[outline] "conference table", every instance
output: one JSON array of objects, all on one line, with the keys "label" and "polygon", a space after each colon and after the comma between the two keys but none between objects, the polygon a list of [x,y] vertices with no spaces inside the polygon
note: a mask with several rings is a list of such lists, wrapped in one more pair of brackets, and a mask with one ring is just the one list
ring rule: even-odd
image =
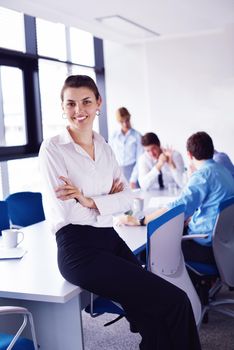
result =
[{"label": "conference table", "polygon": [[[4,260],[0,260],[0,305],[15,305],[27,307],[32,312],[35,324],[38,343],[40,344],[40,350],[83,350],[84,346],[81,311],[87,306],[90,300],[88,292],[64,280],[59,271],[57,265],[57,249],[54,235],[51,233],[47,222],[45,221],[21,229],[24,233],[24,239],[20,246],[26,250],[26,254],[20,259]],[[146,241],[146,227],[133,227],[119,226],[115,228],[133,252],[137,253],[144,248]],[[157,192],[145,193],[140,191],[133,193],[135,197],[140,197],[145,199],[145,207],[147,207],[152,198],[168,196],[167,192]],[[13,321],[5,322],[0,321],[0,331],[9,331],[9,325],[12,330],[16,329],[17,318]],[[30,331],[26,332],[26,336],[30,336]]]}]

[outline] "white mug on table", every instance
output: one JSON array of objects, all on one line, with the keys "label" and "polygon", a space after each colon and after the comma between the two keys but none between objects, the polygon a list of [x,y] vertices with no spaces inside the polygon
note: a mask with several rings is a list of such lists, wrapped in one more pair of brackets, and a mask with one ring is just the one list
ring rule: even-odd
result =
[{"label": "white mug on table", "polygon": [[137,213],[142,212],[144,208],[144,199],[139,197],[135,197],[133,200],[133,205],[132,209],[133,211],[133,215]]},{"label": "white mug on table", "polygon": [[176,183],[170,182],[172,183],[168,183],[168,191],[170,195],[177,195],[178,193],[178,189]]},{"label": "white mug on table", "polygon": [[4,229],[6,230],[2,230],[2,238],[3,246],[6,248],[15,248],[23,241],[24,237],[24,233],[16,229]]}]

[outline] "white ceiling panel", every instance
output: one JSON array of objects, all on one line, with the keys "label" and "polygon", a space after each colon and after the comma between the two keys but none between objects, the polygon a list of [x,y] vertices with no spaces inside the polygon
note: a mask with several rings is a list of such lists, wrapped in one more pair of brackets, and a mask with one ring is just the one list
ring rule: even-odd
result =
[{"label": "white ceiling panel", "polygon": [[[149,30],[160,34],[160,39],[166,38],[170,36],[179,36],[188,35],[206,31],[213,31],[222,30],[229,25],[234,26],[234,0],[144,0],[120,0],[116,1],[110,0],[68,0],[64,1],[58,0],[0,0],[0,6],[2,6],[20,11],[31,15],[77,27],[91,32],[98,37],[125,43],[132,43],[138,41],[149,40],[141,35],[132,35],[131,30],[126,34],[126,29],[127,25],[117,25],[111,26],[104,22],[96,20],[101,17],[110,17],[114,16],[126,18],[130,22],[134,22],[138,27],[143,27]],[[158,36],[154,35],[153,39],[157,40]]]}]

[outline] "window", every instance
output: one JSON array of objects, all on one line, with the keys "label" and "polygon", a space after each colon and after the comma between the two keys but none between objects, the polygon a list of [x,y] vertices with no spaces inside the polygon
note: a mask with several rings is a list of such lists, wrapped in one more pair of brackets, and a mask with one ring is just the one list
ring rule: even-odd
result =
[{"label": "window", "polygon": [[66,44],[65,25],[58,23],[54,23],[44,20],[40,19],[36,19],[37,31],[37,39],[38,53],[40,56],[53,57],[53,58],[65,61],[67,60]]},{"label": "window", "polygon": [[[101,90],[105,86],[104,81],[103,52],[101,40],[93,37],[90,33],[74,28],[67,27],[60,23],[55,23],[26,15],[0,7],[0,199],[5,197],[11,192],[27,190],[40,191],[37,154],[42,140],[59,132],[67,122],[62,116],[60,96],[60,90],[66,77],[71,74],[85,74],[91,76],[94,80],[101,81]],[[95,119],[94,129],[99,132],[99,118]],[[101,119],[102,125],[107,121],[104,112]],[[96,63],[97,51],[101,58]],[[106,91],[100,91],[103,98]]]},{"label": "window", "polygon": [[0,47],[6,47],[4,48],[25,52],[25,44],[24,29],[23,14],[7,9],[0,7]]},{"label": "window", "polygon": [[[39,75],[41,91],[41,105],[42,115],[43,137],[46,138],[55,135],[61,131],[63,126],[67,124],[67,120],[63,116],[61,107],[60,92],[65,79],[69,74],[83,74],[91,76],[96,81],[95,73],[93,68],[72,65],[70,68],[64,63],[48,61],[48,60],[41,59],[39,62]],[[99,123],[98,118],[96,118],[93,126],[95,131],[99,133]],[[70,71],[68,74],[68,69]]]},{"label": "window", "polygon": [[62,114],[60,98],[60,91],[66,76],[68,75],[67,68],[66,64],[41,59],[39,62],[39,76],[41,91],[41,105],[42,115],[43,137],[47,138],[56,134],[61,131],[62,127],[65,125],[66,121],[62,118]]},{"label": "window", "polygon": [[41,183],[40,178],[39,166],[38,161],[38,156],[33,158],[29,158],[7,161],[8,165],[9,187],[9,193],[12,193],[22,191],[27,191],[40,192],[42,191],[40,183]]},{"label": "window", "polygon": [[71,27],[70,29],[70,33],[71,55],[71,60],[76,63],[84,65],[93,66],[95,65],[94,54],[94,47],[93,38],[92,34],[88,33],[88,32],[75,28]]},{"label": "window", "polygon": [[22,145],[26,144],[25,114],[24,105],[22,71],[18,68],[2,66],[0,68],[0,88],[2,92],[2,123],[1,123],[3,127],[0,133],[0,146],[9,146]]}]

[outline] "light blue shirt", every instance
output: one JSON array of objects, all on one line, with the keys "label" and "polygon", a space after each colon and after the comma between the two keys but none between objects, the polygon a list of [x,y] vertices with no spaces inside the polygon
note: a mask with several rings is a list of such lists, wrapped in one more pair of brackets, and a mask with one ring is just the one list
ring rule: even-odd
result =
[{"label": "light blue shirt", "polygon": [[136,163],[139,157],[143,152],[143,148],[141,142],[141,134],[137,131],[135,129],[131,128],[125,135],[121,130],[115,131],[111,138],[109,143],[113,150],[115,154],[117,160],[120,166],[123,167],[134,165],[132,173],[130,178],[130,182],[137,182],[138,175]]},{"label": "light blue shirt", "polygon": [[234,195],[234,182],[233,178],[228,170],[220,164],[216,163],[212,158],[204,162],[200,169],[194,172],[191,176],[186,186],[177,200],[169,204],[167,207],[171,208],[181,204],[185,204],[185,219],[191,218],[188,227],[188,234],[206,233],[210,236],[204,239],[195,239],[199,244],[210,246],[212,239],[212,234],[216,219],[220,202]]},{"label": "light blue shirt", "polygon": [[234,166],[231,160],[227,154],[223,152],[219,152],[215,151],[214,154],[213,158],[217,163],[221,164],[227,168],[231,173],[234,178]]}]

